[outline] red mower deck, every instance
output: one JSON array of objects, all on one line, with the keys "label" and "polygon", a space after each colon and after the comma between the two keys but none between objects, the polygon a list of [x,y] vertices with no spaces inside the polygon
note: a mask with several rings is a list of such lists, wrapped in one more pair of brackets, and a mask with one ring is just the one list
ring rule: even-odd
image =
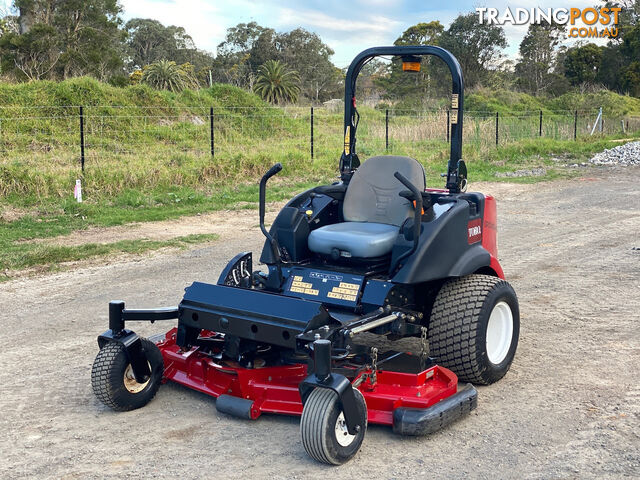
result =
[{"label": "red mower deck", "polygon": [[[197,346],[184,353],[176,343],[176,328],[166,333],[166,339],[157,344],[163,356],[165,366],[164,375],[166,379],[217,398],[223,394],[252,402],[248,413],[251,419],[256,419],[263,413],[270,413],[301,416],[303,407],[298,386],[309,374],[306,364],[297,364],[249,369],[217,363],[208,355],[200,353]],[[458,384],[456,375],[446,368],[435,365],[416,374],[381,370],[376,372],[376,382],[372,385],[369,379],[372,372],[369,368],[359,373],[353,380],[364,397],[367,405],[369,423],[393,426],[393,412],[399,408],[426,409],[456,393]]]}]

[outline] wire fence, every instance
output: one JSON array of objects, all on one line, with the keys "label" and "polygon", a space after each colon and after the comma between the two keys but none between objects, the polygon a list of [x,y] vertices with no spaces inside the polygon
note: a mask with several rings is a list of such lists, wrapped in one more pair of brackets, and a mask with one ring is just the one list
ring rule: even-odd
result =
[{"label": "wire fence", "polygon": [[[276,152],[316,161],[325,158],[335,159],[341,150],[343,130],[343,116],[340,111],[327,107],[235,107],[215,108],[210,106],[192,107],[70,106],[35,106],[31,107],[0,107],[0,152],[4,161],[22,162],[26,165],[76,162],[81,169],[108,164],[112,159],[146,156],[175,158],[178,162],[181,156],[209,156],[220,162],[241,161],[244,154],[263,155]],[[548,138],[570,140],[591,135],[598,114],[597,110],[547,113],[541,111],[516,113],[508,115],[492,112],[465,111],[463,141],[474,148],[492,148],[525,139]],[[449,141],[451,116],[448,110],[412,111],[363,109],[358,130],[358,152],[365,157],[383,152],[394,153],[412,146],[436,146],[445,150]],[[596,136],[640,131],[640,116],[605,116],[595,129]]]}]

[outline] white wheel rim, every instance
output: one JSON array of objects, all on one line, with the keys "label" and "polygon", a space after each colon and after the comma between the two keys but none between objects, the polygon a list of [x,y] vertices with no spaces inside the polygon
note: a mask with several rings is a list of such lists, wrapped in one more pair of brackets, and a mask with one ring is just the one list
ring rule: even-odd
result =
[{"label": "white wheel rim", "polygon": [[491,363],[496,365],[501,363],[506,357],[509,351],[511,345],[513,333],[513,315],[510,307],[505,301],[500,301],[494,307],[490,315],[487,326],[486,339],[486,349],[488,358]]},{"label": "white wheel rim", "polygon": [[[135,378],[131,364],[129,364],[125,370],[124,375],[124,384],[126,389],[131,393],[136,394],[142,391],[148,385],[150,381],[150,377],[146,382],[142,383],[138,383]],[[148,363],[150,371],[151,369],[150,363]]]},{"label": "white wheel rim", "polygon": [[349,446],[355,439],[356,435],[349,434],[345,419],[343,412],[340,412],[335,425],[335,434],[337,442],[342,446],[345,447]]}]

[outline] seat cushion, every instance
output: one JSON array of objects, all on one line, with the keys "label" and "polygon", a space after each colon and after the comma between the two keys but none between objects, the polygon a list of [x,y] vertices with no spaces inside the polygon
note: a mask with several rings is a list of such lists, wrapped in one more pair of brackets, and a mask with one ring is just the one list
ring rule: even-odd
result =
[{"label": "seat cushion", "polygon": [[384,256],[390,252],[399,232],[399,227],[392,225],[378,223],[356,222],[345,222],[328,225],[314,230],[309,234],[308,241],[309,249],[316,253],[331,255],[336,248],[342,257],[370,258]]},{"label": "seat cushion", "polygon": [[414,159],[408,157],[394,156],[376,156],[368,159],[356,170],[348,185],[343,204],[343,217],[346,222],[366,222],[387,224],[400,226],[407,218],[413,215],[413,204],[404,197],[399,196],[399,192],[408,189],[393,175],[396,171],[401,173],[421,191],[425,189],[425,176],[423,166]]}]

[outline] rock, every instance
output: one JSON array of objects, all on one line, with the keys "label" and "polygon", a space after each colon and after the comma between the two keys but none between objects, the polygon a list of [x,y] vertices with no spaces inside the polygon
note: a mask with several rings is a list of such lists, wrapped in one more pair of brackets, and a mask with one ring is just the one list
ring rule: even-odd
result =
[{"label": "rock", "polygon": [[604,151],[597,154],[589,160],[590,163],[596,165],[618,165],[623,166],[636,165],[640,165],[640,142],[636,141],[637,142],[631,142],[609,149],[605,149]]}]

